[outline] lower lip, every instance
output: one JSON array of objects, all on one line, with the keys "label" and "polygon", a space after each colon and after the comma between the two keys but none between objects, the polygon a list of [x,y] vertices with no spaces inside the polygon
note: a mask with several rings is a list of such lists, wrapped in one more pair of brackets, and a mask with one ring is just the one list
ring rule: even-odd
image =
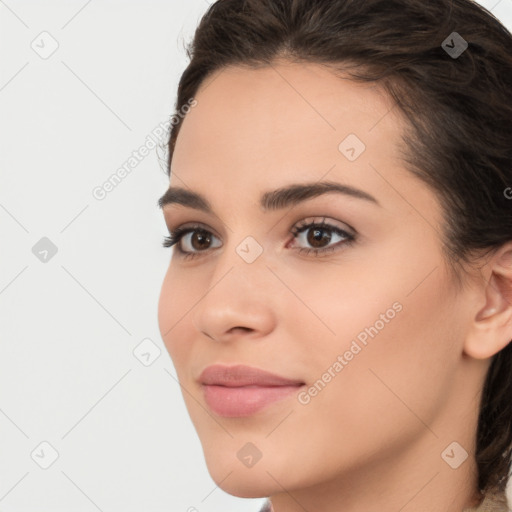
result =
[{"label": "lower lip", "polygon": [[229,417],[238,417],[249,416],[265,408],[270,404],[288,397],[298,391],[302,386],[297,385],[285,386],[273,386],[269,387],[259,386],[229,387],[213,385],[203,385],[204,395],[207,404],[212,411],[220,416]]}]

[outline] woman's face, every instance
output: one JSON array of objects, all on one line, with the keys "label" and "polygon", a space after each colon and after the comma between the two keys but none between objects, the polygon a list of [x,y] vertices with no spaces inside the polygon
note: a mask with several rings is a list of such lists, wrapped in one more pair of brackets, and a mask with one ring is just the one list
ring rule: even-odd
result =
[{"label": "woman's face", "polygon": [[[398,461],[416,467],[420,456],[422,474],[448,476],[453,471],[440,454],[455,440],[469,452],[471,438],[460,430],[474,419],[471,401],[478,390],[465,382],[464,336],[471,315],[468,306],[458,297],[441,250],[441,210],[433,192],[406,170],[399,154],[403,125],[390,100],[373,84],[359,84],[337,77],[318,65],[282,64],[257,70],[226,68],[202,86],[182,126],[174,152],[170,185],[202,196],[211,208],[211,213],[177,195],[163,209],[169,230],[198,226],[201,230],[184,235],[178,246],[193,257],[182,256],[175,245],[161,292],[158,315],[160,330],[182,386],[185,403],[201,441],[210,475],[225,491],[238,496],[255,497],[310,487],[347,476],[355,486],[359,475],[380,471],[382,486]],[[200,377],[204,369],[215,364],[252,366],[292,380],[294,386],[269,389],[268,384],[254,388],[204,387]],[[346,187],[345,192],[289,194],[275,192],[293,185],[318,186],[324,182]]]}]

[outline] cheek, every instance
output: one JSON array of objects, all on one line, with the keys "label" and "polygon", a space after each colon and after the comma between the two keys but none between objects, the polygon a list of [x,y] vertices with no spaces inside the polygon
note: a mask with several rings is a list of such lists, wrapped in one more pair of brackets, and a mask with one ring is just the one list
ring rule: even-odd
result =
[{"label": "cheek", "polygon": [[[372,425],[377,417],[391,428],[395,425],[408,425],[411,433],[424,430],[424,424],[418,421],[415,414],[427,424],[431,423],[449,398],[449,391],[453,385],[454,371],[458,358],[457,344],[460,334],[454,327],[456,313],[453,308],[440,273],[408,295],[404,294],[392,296],[382,295],[385,299],[376,306],[371,304],[362,324],[360,316],[355,323],[349,323],[353,317],[345,316],[352,329],[351,335],[343,340],[348,345],[352,339],[362,348],[348,365],[344,383],[339,383],[338,393],[345,393],[346,405],[363,420],[361,424]],[[389,315],[388,322],[378,320],[381,313],[386,317],[386,309],[397,296],[401,310]],[[366,343],[360,343],[358,338],[363,332]],[[351,390],[348,397],[346,393],[347,389]]]},{"label": "cheek", "polygon": [[169,267],[163,282],[160,293],[158,305],[158,320],[159,328],[162,339],[177,370],[182,367],[181,362],[186,355],[187,347],[191,346],[187,342],[185,329],[186,323],[189,319],[187,313],[198,299],[194,299],[193,289],[177,276],[172,267]]},{"label": "cheek", "polygon": [[[295,405],[297,424],[302,426],[293,433],[294,442],[306,447],[302,455],[310,466],[314,465],[319,453],[328,446],[329,457],[323,457],[323,471],[327,473],[336,471],[345,462],[349,467],[354,461],[374,457],[384,457],[417,438],[431,435],[426,425],[433,425],[451,399],[449,390],[453,388],[453,369],[457,363],[456,339],[460,333],[451,328],[454,313],[440,275],[409,295],[398,295],[402,309],[397,308],[388,314],[388,322],[378,323],[380,313],[385,314],[398,296],[393,293],[383,293],[378,300],[354,294],[351,301],[341,300],[328,316],[324,313],[323,319],[338,332],[336,338],[324,329],[319,330],[313,351],[308,346],[307,351],[308,385],[315,389],[308,405]],[[286,443],[292,431],[284,428],[274,433],[274,442]],[[293,326],[305,342],[308,335],[305,323]],[[340,354],[344,359],[343,368],[336,373],[335,363]],[[322,432],[313,443],[309,432]],[[360,342],[357,336],[361,333],[366,334],[366,343]],[[328,375],[329,367],[335,377]],[[350,361],[345,355],[348,350]]]},{"label": "cheek", "polygon": [[[462,338],[462,326],[458,326],[457,301],[444,267],[435,250],[425,252],[429,256],[412,258],[410,250],[401,253],[405,255],[400,262],[396,256],[385,259],[386,253],[382,250],[380,260],[389,263],[383,267],[361,262],[359,271],[349,269],[351,263],[339,268],[335,279],[332,265],[326,265],[324,270],[315,270],[315,280],[295,273],[294,290],[310,310],[292,299],[283,318],[294,320],[287,324],[293,338],[302,341],[300,350],[294,350],[307,372],[308,383],[313,384],[320,380],[318,398],[314,398],[319,409],[327,411],[350,410],[372,424],[372,409],[382,412],[391,422],[401,408],[406,414],[410,414],[402,401],[431,418],[447,398],[445,390],[450,388]],[[391,407],[390,402],[396,402],[396,407]],[[330,370],[335,377],[325,373]],[[297,315],[298,307],[303,313]]]}]

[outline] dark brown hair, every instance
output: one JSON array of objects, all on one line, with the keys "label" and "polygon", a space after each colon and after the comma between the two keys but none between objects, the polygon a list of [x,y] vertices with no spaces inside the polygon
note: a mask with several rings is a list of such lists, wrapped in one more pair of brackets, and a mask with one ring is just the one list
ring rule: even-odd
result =
[{"label": "dark brown hair", "polygon": [[[408,122],[403,138],[407,150],[403,155],[410,171],[432,188],[441,202],[444,218],[442,242],[449,263],[460,285],[465,265],[475,263],[474,254],[491,254],[512,239],[512,201],[506,192],[512,185],[512,35],[491,13],[470,0],[218,0],[207,10],[187,51],[190,62],[179,81],[176,114],[194,97],[207,77],[227,66],[265,67],[283,58],[291,62],[309,62],[324,65],[360,81],[377,82],[382,85]],[[477,463],[479,490],[483,493],[503,493],[511,470],[512,428],[512,342],[493,357],[481,398],[475,458]],[[172,126],[167,146],[168,156],[167,172],[170,177],[173,152],[182,122],[181,114]],[[449,55],[449,48],[464,41],[469,45],[460,55]]]}]

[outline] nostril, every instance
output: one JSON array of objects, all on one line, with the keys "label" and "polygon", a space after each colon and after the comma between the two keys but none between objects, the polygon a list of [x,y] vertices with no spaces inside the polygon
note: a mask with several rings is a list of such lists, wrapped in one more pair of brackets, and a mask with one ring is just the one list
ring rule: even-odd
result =
[{"label": "nostril", "polygon": [[231,329],[229,330],[231,331],[239,329],[245,331],[249,331],[249,332],[253,330],[253,329],[246,327],[240,326],[236,326],[238,327],[234,327]]}]

